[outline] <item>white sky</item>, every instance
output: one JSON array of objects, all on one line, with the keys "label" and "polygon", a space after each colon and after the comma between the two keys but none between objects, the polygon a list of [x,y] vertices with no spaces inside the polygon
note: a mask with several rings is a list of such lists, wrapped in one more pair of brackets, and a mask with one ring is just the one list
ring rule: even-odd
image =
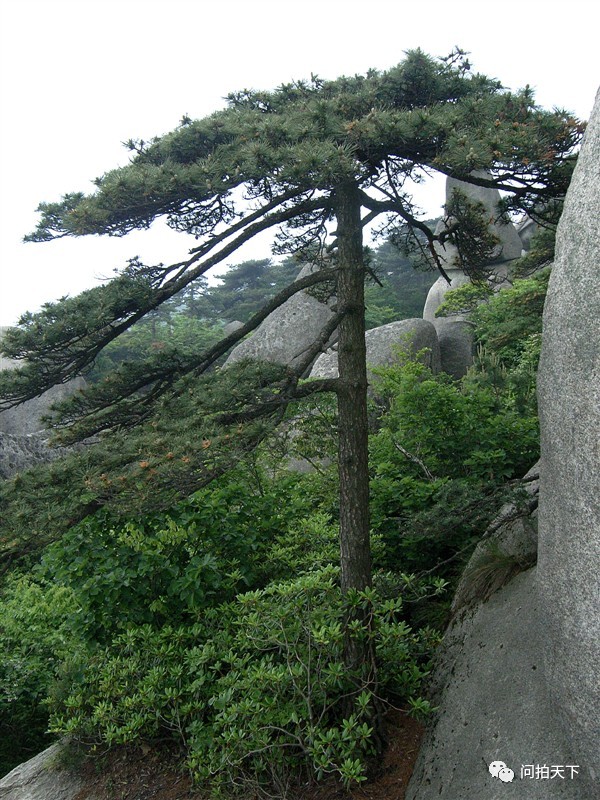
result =
[{"label": "white sky", "polygon": [[[23,245],[20,238],[35,228],[37,203],[56,200],[69,191],[92,191],[90,180],[130,158],[121,143],[130,138],[150,138],[173,129],[184,114],[199,118],[223,106],[223,96],[239,88],[268,88],[315,73],[324,79],[391,67],[402,59],[404,50],[420,47],[432,55],[446,55],[455,44],[468,51],[474,68],[498,79],[511,88],[533,85],[539,105],[565,108],[586,119],[589,115],[600,79],[596,4],[591,0],[493,0],[217,0],[0,0],[0,324],[14,324],[21,313],[36,310],[43,302],[83,290],[136,254],[149,263],[181,259],[194,240],[161,228],[119,239],[96,237]],[[269,256],[268,242],[230,261]],[[435,214],[443,201],[441,186],[427,210]]]}]

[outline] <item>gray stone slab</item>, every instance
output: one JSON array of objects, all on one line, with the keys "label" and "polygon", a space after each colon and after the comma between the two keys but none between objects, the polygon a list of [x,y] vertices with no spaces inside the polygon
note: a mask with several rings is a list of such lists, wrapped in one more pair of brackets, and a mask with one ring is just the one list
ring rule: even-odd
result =
[{"label": "gray stone slab", "polygon": [[[335,303],[335,298],[330,298],[324,303],[306,291],[300,291],[269,315],[251,336],[241,342],[234,348],[225,362],[225,366],[247,359],[294,366],[300,361],[326,324],[331,321],[334,313],[332,307]],[[309,266],[300,271],[297,280],[303,277],[312,270]]]},{"label": "gray stone slab", "polygon": [[[529,765],[542,767],[576,765],[559,725],[555,706],[546,693],[541,653],[547,635],[536,591],[535,568],[519,575],[487,601],[457,618],[445,636],[433,680],[433,701],[440,708],[426,735],[406,796],[406,800],[503,800],[511,798],[522,800],[592,800],[585,790],[581,776],[547,779],[521,778],[521,767]],[[488,767],[493,761],[502,761],[515,772],[513,782],[505,783],[490,774]]]}]

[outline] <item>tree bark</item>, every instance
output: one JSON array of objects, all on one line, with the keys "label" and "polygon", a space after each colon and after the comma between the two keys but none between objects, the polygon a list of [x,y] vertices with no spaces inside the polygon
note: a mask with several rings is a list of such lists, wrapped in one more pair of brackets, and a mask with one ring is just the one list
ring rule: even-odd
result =
[{"label": "tree bark", "polygon": [[343,592],[353,589],[361,590],[371,585],[371,558],[369,536],[369,496],[367,390],[365,327],[363,246],[360,220],[361,204],[355,184],[340,186],[336,192],[336,208],[338,228],[338,306],[343,315],[339,326],[338,359],[339,380],[338,385],[340,512],[341,583]]},{"label": "tree bark", "polygon": [[[346,595],[351,590],[363,590],[371,585],[372,577],[369,526],[368,422],[367,413],[367,388],[364,304],[364,274],[360,197],[355,183],[349,183],[338,187],[336,191],[336,205],[338,249],[338,306],[343,315],[339,326],[338,359],[339,378],[337,391],[339,440],[338,451],[339,470],[341,581],[342,594]],[[345,662],[349,673],[369,683],[375,680],[372,653],[367,630],[363,630],[363,635],[358,637],[346,633]],[[364,627],[369,627],[370,612],[363,610],[349,612],[346,621],[346,629],[351,621],[360,619]]]}]

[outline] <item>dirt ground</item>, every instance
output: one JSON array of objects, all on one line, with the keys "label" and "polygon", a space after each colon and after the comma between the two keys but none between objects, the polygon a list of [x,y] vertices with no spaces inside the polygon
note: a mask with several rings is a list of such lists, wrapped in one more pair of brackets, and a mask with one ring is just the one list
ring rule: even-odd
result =
[{"label": "dirt ground", "polygon": [[[173,761],[169,754],[146,747],[124,747],[115,749],[105,756],[87,759],[83,769],[85,777],[85,786],[75,800],[206,800],[205,795],[192,787],[189,777],[169,766]],[[422,740],[424,729],[422,725],[401,712],[392,712],[387,719],[388,747],[374,777],[359,788],[348,792],[337,782],[329,780],[319,784],[296,788],[293,796],[299,800],[404,800],[406,790]]]}]

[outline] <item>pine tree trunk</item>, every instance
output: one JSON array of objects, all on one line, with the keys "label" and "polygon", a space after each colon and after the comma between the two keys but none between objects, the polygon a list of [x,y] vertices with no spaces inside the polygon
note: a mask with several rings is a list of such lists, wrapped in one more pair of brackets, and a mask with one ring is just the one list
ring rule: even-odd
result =
[{"label": "pine tree trunk", "polygon": [[[344,184],[336,190],[336,206],[339,268],[338,289],[338,308],[346,312],[339,325],[338,359],[339,378],[338,397],[340,516],[341,584],[343,595],[352,589],[362,590],[371,585],[371,557],[369,535],[369,499],[367,387],[364,306],[364,272],[360,199],[355,184]],[[346,635],[345,660],[347,669],[369,683],[375,680],[372,652],[368,639],[354,637]],[[346,624],[359,618],[368,627],[368,611],[349,613]]]}]

